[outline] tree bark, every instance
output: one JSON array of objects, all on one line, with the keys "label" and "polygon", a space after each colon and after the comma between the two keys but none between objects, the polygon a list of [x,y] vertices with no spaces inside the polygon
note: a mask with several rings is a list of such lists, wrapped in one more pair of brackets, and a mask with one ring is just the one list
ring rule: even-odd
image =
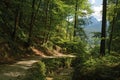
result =
[{"label": "tree bark", "polygon": [[76,0],[75,5],[75,10],[74,23],[74,38],[76,35],[76,29],[78,25],[77,21],[78,17],[77,15],[78,7],[78,0]]},{"label": "tree bark", "polygon": [[17,8],[16,9],[16,13],[15,11],[16,15],[15,13],[15,19],[14,28],[12,36],[13,41],[17,40],[16,39],[17,30],[19,23],[19,13],[20,15],[19,11],[19,7]]},{"label": "tree bark", "polygon": [[[48,30],[48,14],[49,10],[48,12],[49,4],[49,0],[46,0],[46,4],[45,13],[45,29]],[[43,43],[46,43],[47,41],[47,37],[49,34],[49,32],[45,31],[44,34],[44,38]]]},{"label": "tree bark", "polygon": [[51,34],[50,32],[52,28],[52,15],[53,17],[52,10],[53,6],[49,1],[49,16],[50,14],[49,18],[49,22],[48,26],[49,24],[48,29],[49,32],[47,34],[46,42],[49,41]]},{"label": "tree bark", "polygon": [[105,55],[105,51],[106,37],[106,12],[107,4],[107,0],[103,0],[103,7],[102,20],[102,25],[101,34],[101,38],[100,51],[100,55],[103,56]]},{"label": "tree bark", "polygon": [[[114,9],[114,14],[112,22],[110,34],[109,38],[108,51],[109,55],[111,52],[111,47],[113,36],[115,24],[116,19],[118,14],[117,15],[117,11],[118,10]],[[116,0],[116,8],[118,4],[118,0]]]},{"label": "tree bark", "polygon": [[31,18],[29,31],[28,44],[29,47],[31,44],[32,39],[31,41],[32,38],[32,34],[34,23],[35,11],[35,0],[33,0],[32,3],[32,9]]},{"label": "tree bark", "polygon": [[69,30],[68,31],[69,27],[70,24],[69,19],[69,15],[67,20],[69,20],[67,21],[66,32],[66,39],[68,39],[69,35],[68,37],[69,33],[68,34]]}]

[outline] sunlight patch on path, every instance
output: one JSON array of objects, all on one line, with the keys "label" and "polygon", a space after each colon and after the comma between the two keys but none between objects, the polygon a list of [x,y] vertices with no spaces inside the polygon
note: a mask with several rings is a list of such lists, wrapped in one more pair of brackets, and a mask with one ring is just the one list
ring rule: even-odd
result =
[{"label": "sunlight patch on path", "polygon": [[77,57],[75,55],[65,54],[62,53],[56,50],[54,50],[49,54],[52,54],[52,56],[48,56],[46,55],[41,51],[35,48],[30,48],[33,50],[34,54],[35,54],[43,58],[54,58],[67,57]]},{"label": "sunlight patch on path", "polygon": [[38,62],[40,60],[29,60],[27,61],[20,61],[15,64],[20,65],[25,65],[30,66],[34,63]]},{"label": "sunlight patch on path", "polygon": [[[39,61],[43,58],[56,58],[71,57],[77,57],[75,55],[71,55],[63,54],[55,50],[54,51],[53,55],[54,54],[53,56],[48,56],[46,55],[41,51],[37,49],[33,49],[33,50],[37,56],[35,56],[27,58],[21,59],[21,60],[16,62],[16,63],[9,65],[0,65],[0,80],[21,80],[19,79],[15,79],[18,78],[21,76],[25,76],[25,74],[27,70],[27,69],[31,68],[31,66],[35,63]],[[50,77],[46,77],[49,78],[46,80],[52,80],[54,79]]]}]

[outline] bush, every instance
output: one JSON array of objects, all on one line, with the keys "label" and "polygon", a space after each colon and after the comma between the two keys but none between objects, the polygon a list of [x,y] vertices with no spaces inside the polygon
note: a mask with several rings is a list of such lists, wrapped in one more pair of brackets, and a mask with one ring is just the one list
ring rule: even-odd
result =
[{"label": "bush", "polygon": [[94,46],[96,47],[92,48],[90,52],[92,56],[94,56],[98,57],[100,52],[100,46]]},{"label": "bush", "polygon": [[81,41],[77,42],[71,41],[62,41],[64,42],[60,42],[54,43],[66,50],[67,53],[85,53],[85,44]]},{"label": "bush", "polygon": [[67,68],[71,67],[71,63],[73,59],[74,58],[70,58],[64,57],[62,58],[56,58],[42,59],[42,60],[45,64],[46,65],[47,73],[51,74],[51,73],[56,71],[60,68]]},{"label": "bush", "polygon": [[43,44],[42,46],[46,48],[47,49],[52,50],[53,49],[53,45],[54,45],[51,41],[47,41],[49,42]]},{"label": "bush", "polygon": [[45,64],[43,62],[39,61],[40,62],[35,63],[32,68],[28,69],[27,74],[25,78],[22,80],[46,80],[46,73],[45,75],[46,71]]},{"label": "bush", "polygon": [[46,65],[47,73],[51,73],[50,74],[54,71],[58,69],[59,67],[63,66],[62,60],[61,59],[53,58],[50,59],[50,58],[46,59],[42,59],[42,60],[45,64]]},{"label": "bush", "polygon": [[80,62],[81,62],[80,59],[75,59],[78,61],[76,61],[77,63],[79,60],[79,63],[80,64],[78,64],[75,66],[74,67],[73,80],[119,80],[120,73],[119,68],[120,70],[120,63],[119,65],[120,56],[118,57],[113,56],[109,55],[109,57],[107,54],[107,56],[100,58],[95,58],[91,57],[85,61],[81,63]]}]

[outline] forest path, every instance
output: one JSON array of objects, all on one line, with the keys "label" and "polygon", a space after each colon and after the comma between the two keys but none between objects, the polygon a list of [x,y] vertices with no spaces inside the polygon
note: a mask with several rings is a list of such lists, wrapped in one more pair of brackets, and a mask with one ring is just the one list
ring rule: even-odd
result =
[{"label": "forest path", "polygon": [[32,65],[40,60],[41,58],[37,56],[29,58],[25,59],[22,59],[18,61],[15,62],[17,63],[12,64],[8,64],[0,65],[0,80],[21,80],[19,78],[20,76],[24,76],[27,70],[27,69],[31,68]]},{"label": "forest path", "polygon": [[33,64],[37,62],[43,58],[53,58],[68,57],[76,57],[73,55],[64,55],[59,53],[58,57],[57,55],[55,56],[45,56],[43,57],[39,56],[35,56],[27,58],[24,58],[18,61],[15,62],[17,63],[10,64],[6,64],[0,65],[0,80],[22,80],[20,79],[22,75],[23,76],[24,76],[27,70],[32,67]]}]

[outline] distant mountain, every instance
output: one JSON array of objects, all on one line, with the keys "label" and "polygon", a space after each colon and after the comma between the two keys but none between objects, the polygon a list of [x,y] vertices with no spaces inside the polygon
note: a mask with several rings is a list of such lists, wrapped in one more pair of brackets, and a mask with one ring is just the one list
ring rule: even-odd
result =
[{"label": "distant mountain", "polygon": [[[89,43],[90,42],[95,42],[91,39],[93,38],[91,37],[95,35],[91,32],[101,32],[102,21],[98,21],[94,16],[90,16],[88,17],[84,17],[83,20],[85,21],[85,25],[83,25],[85,32],[88,38]],[[107,22],[107,29],[109,25],[109,22]]]},{"label": "distant mountain", "polygon": [[86,24],[84,26],[85,31],[90,32],[100,32],[101,30],[101,28],[102,22],[97,20],[94,16],[89,16],[91,17],[86,18],[85,22]]},{"label": "distant mountain", "polygon": [[94,41],[92,37],[93,36],[95,35],[91,32],[101,32],[101,29],[102,21],[98,21],[94,16],[88,16],[90,17],[85,17],[82,19],[86,22],[85,23],[83,26],[86,34],[88,38],[88,40],[87,40],[90,44],[94,44]]}]

